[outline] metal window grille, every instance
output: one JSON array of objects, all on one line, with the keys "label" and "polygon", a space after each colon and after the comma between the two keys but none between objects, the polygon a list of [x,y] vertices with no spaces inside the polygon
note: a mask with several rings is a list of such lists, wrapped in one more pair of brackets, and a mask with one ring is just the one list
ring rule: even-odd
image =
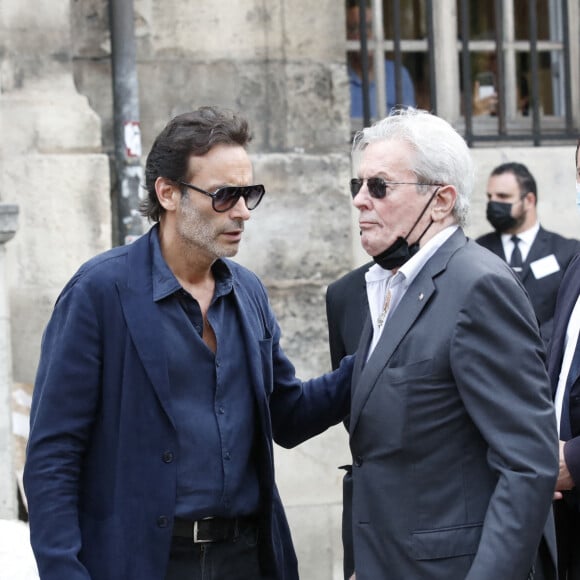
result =
[{"label": "metal window grille", "polygon": [[[367,37],[366,18],[360,18],[360,41],[348,41],[347,50],[361,50],[363,97],[363,118],[355,121],[367,126],[371,123],[369,95],[369,50],[382,55],[388,50],[393,56],[395,74],[394,79],[397,102],[401,102],[403,55],[424,53],[428,79],[428,108],[436,114],[439,106],[452,118],[448,118],[463,134],[470,146],[480,143],[515,141],[538,146],[547,141],[568,141],[576,139],[572,106],[572,88],[570,34],[570,15],[567,0],[544,0],[542,9],[548,10],[549,32],[540,36],[538,19],[539,0],[524,0],[517,4],[527,12],[527,36],[516,38],[516,27],[514,6],[518,0],[493,0],[493,36],[489,38],[471,38],[470,25],[472,10],[480,7],[471,0],[449,0],[445,2],[429,0],[372,0],[371,5],[373,19],[372,40]],[[497,103],[494,113],[486,117],[474,115],[473,107],[475,72],[472,62],[475,55],[484,52],[495,57],[495,88]],[[456,90],[460,97],[450,96],[448,86],[437,86],[436,59],[458,58]],[[375,58],[373,71],[376,83],[376,109],[378,118],[385,116],[385,79],[381,58]],[[416,39],[401,38],[403,16],[422,19],[421,28],[425,35]],[[520,93],[518,63],[525,60],[527,64],[526,84],[528,96],[525,114],[517,108]],[[446,52],[441,41],[442,35],[457,34],[456,54]],[[384,38],[383,12],[386,8],[392,24],[392,38]],[[448,10],[455,1],[457,21],[450,15],[439,13],[436,20],[434,11]],[[549,96],[551,110],[543,111],[542,96]],[[358,4],[361,17],[366,9],[366,0],[359,0]],[[449,113],[455,102],[459,104],[456,116]],[[577,21],[580,16],[574,11],[574,17]],[[577,29],[580,23],[576,22],[573,29]]]}]

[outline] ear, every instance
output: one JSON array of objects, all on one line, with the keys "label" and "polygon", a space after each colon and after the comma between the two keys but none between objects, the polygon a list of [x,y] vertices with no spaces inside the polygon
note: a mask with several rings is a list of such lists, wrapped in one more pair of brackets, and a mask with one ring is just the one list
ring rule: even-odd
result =
[{"label": "ear", "polygon": [[537,202],[536,197],[532,192],[527,192],[523,199],[525,208],[527,209],[530,207],[535,207]]},{"label": "ear", "polygon": [[455,204],[457,196],[457,192],[454,186],[450,185],[446,185],[439,188],[435,197],[433,206],[431,210],[431,217],[434,222],[442,222],[452,214]]},{"label": "ear", "polygon": [[166,211],[175,211],[177,204],[177,200],[180,195],[179,187],[172,181],[164,177],[158,177],[155,182],[155,188],[157,197],[160,204]]}]

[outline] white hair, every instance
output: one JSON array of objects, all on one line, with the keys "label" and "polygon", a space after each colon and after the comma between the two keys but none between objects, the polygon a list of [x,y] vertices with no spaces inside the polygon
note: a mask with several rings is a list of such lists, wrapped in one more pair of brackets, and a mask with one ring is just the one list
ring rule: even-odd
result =
[{"label": "white hair", "polygon": [[393,111],[389,116],[358,132],[354,137],[352,149],[353,166],[358,167],[361,152],[371,143],[377,141],[398,140],[406,142],[416,154],[411,162],[411,168],[420,182],[445,184],[454,186],[457,192],[457,197],[453,211],[457,224],[465,227],[469,212],[469,199],[473,190],[475,177],[474,163],[466,142],[448,122],[426,111],[410,107]]}]

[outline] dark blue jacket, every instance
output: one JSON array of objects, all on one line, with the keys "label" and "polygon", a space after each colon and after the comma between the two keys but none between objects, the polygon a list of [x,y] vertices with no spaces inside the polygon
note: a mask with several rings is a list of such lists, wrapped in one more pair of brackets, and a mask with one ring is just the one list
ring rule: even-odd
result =
[{"label": "dark blue jacket", "polygon": [[[570,263],[563,277],[558,295],[554,323],[554,334],[548,353],[548,371],[550,376],[554,399],[557,390],[566,344],[566,337],[568,324],[580,292],[580,254],[577,254]],[[572,438],[567,441],[565,448],[565,456],[567,467],[577,487],[570,493],[580,498],[580,376],[568,377],[572,382],[568,396],[564,398],[562,413],[567,412],[569,416]]]},{"label": "dark blue jacket", "polygon": [[[31,412],[31,427],[24,478],[30,518],[31,541],[42,580],[163,580],[168,560],[175,503],[177,466],[172,454],[177,444],[159,310],[152,297],[150,239],[155,229],[130,245],[116,248],[94,258],[81,267],[61,293],[44,335]],[[335,373],[302,384],[295,376],[295,369],[280,348],[280,331],[262,283],[252,272],[228,260],[231,271],[246,345],[259,419],[258,453],[262,504],[262,563],[267,579],[298,580],[297,563],[286,519],[274,480],[273,441],[289,448],[341,421],[349,411],[351,359]]]}]

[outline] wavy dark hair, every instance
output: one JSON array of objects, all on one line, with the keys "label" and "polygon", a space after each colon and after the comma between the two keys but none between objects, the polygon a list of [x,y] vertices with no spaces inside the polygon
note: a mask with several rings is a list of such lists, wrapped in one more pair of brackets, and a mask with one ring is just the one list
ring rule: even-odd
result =
[{"label": "wavy dark hair", "polygon": [[145,187],[149,196],[140,204],[141,215],[157,223],[165,210],[159,202],[155,189],[155,183],[158,177],[164,177],[177,183],[192,177],[187,175],[190,157],[203,155],[219,144],[247,146],[251,139],[247,120],[233,111],[212,106],[204,106],[194,111],[182,114],[173,118],[156,138],[146,161],[145,174]]}]

